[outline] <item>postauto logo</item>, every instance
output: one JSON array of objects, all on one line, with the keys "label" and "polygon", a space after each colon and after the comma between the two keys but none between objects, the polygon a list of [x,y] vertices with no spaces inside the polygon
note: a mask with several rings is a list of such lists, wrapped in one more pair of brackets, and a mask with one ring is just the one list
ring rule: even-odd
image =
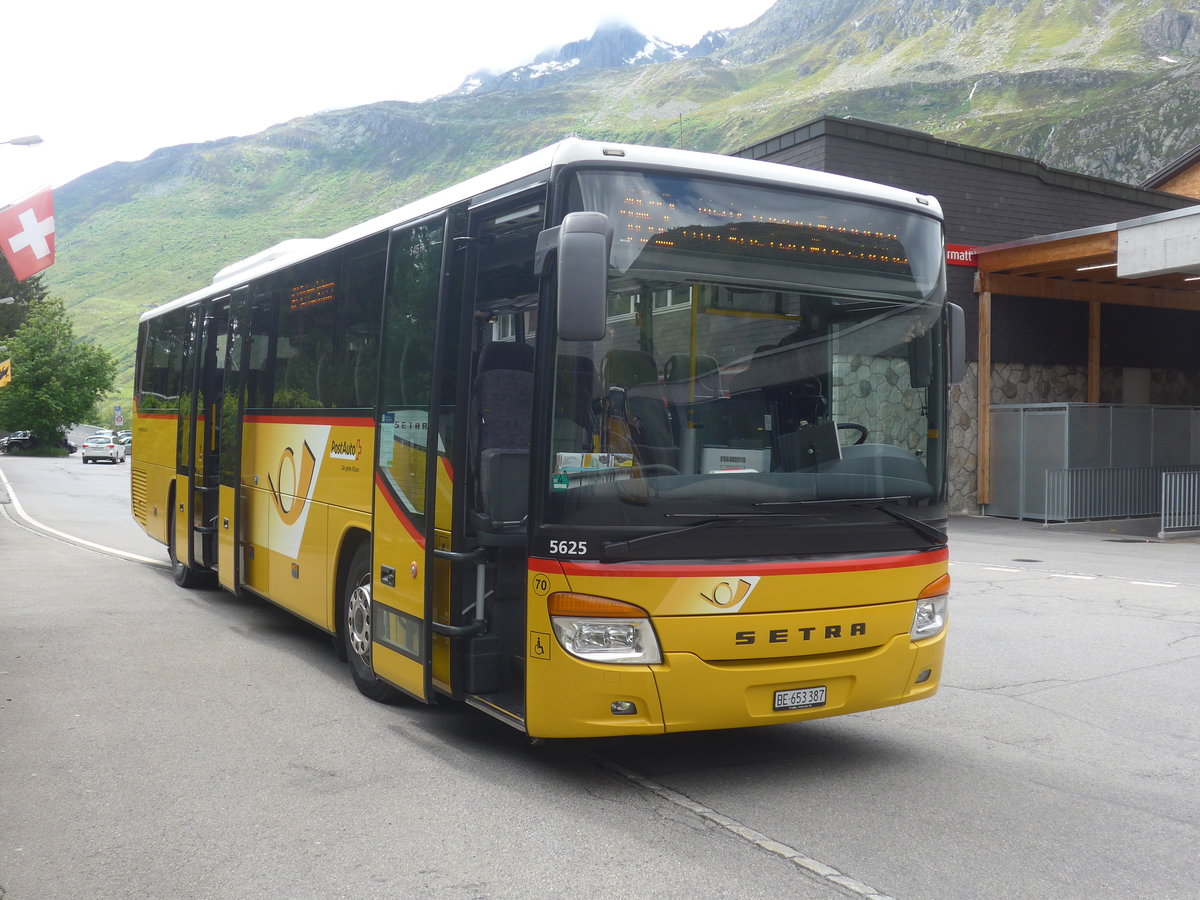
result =
[{"label": "postauto logo", "polygon": [[362,456],[363,450],[362,440],[355,440],[335,440],[330,443],[329,457],[333,459],[348,460],[357,461]]}]

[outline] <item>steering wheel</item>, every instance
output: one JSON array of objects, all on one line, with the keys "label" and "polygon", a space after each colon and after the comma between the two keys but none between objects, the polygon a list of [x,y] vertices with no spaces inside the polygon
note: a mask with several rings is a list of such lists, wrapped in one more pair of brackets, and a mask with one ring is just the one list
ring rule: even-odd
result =
[{"label": "steering wheel", "polygon": [[868,429],[861,424],[848,422],[842,422],[837,424],[837,431],[848,430],[857,432],[856,439],[851,442],[851,445],[858,445],[864,443],[868,435]]}]

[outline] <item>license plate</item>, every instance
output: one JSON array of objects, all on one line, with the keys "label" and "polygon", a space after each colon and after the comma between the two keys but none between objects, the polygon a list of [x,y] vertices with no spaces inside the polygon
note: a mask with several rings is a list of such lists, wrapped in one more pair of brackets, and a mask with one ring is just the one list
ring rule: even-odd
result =
[{"label": "license plate", "polygon": [[806,688],[775,691],[773,709],[777,711],[794,710],[819,707],[826,705],[826,685]]}]

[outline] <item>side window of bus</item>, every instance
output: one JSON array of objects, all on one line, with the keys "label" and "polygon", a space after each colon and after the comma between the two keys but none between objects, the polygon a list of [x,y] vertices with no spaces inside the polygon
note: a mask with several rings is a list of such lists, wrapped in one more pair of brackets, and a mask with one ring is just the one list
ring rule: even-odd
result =
[{"label": "side window of bus", "polygon": [[329,374],[328,380],[336,407],[374,408],[377,383],[380,317],[384,291],[387,234],[379,234],[347,248],[343,289],[339,302],[341,309],[337,341],[337,371]]},{"label": "side window of bus", "polygon": [[336,357],[337,295],[340,255],[332,254],[298,264],[281,272],[278,332],[275,354],[275,379],[272,408],[323,408],[335,405],[335,389],[338,361]]},{"label": "side window of bus", "polygon": [[173,412],[177,410],[180,389],[183,343],[186,337],[186,310],[181,309],[150,320],[142,328],[138,339],[142,344],[141,365],[137,386],[138,408],[143,411],[168,409]]},{"label": "side window of bus", "polygon": [[255,408],[259,409],[270,408],[273,396],[273,386],[271,361],[273,357],[271,345],[273,335],[274,307],[273,282],[269,279],[255,284],[252,289],[250,317],[250,344],[245,375],[246,394],[245,405],[247,409]]},{"label": "side window of bus", "polygon": [[428,426],[433,380],[434,342],[445,224],[440,221],[393,232],[390,268],[384,312],[379,451],[380,468],[410,514],[421,516],[426,512],[425,475],[429,441]]}]

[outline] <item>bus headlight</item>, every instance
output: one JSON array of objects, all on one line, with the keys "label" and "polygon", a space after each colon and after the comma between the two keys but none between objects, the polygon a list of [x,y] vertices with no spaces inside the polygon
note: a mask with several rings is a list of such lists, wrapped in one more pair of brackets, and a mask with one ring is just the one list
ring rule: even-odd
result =
[{"label": "bus headlight", "polygon": [[910,632],[910,638],[915,641],[933,637],[941,633],[945,627],[946,621],[950,580],[948,575],[944,575],[925,588],[918,599]]},{"label": "bus headlight", "polygon": [[660,664],[662,656],[655,632],[645,611],[631,604],[607,598],[560,591],[549,596],[549,610],[555,635],[562,647],[573,656],[595,662],[630,664]]}]

